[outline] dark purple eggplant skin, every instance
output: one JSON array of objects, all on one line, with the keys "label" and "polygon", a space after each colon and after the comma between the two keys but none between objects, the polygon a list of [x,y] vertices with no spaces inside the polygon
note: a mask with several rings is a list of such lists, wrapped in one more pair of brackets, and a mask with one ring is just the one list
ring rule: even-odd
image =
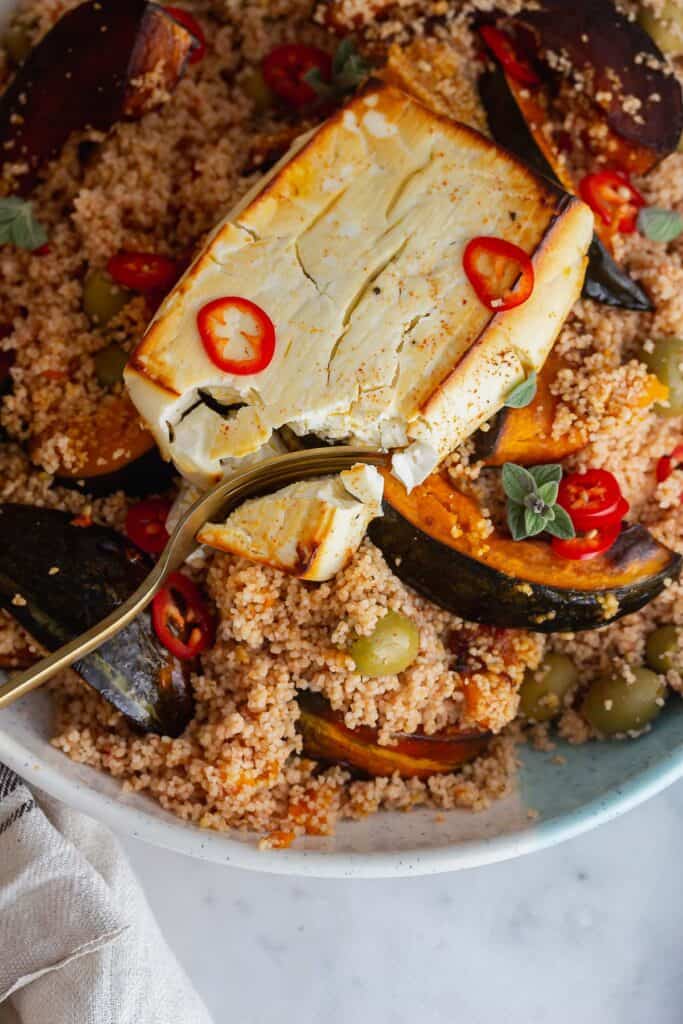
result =
[{"label": "dark purple eggplant skin", "polygon": [[[58,510],[9,503],[0,505],[0,529],[4,541],[0,549],[0,605],[42,646],[51,652],[98,623],[133,593],[154,565],[151,559],[114,530],[98,525],[74,526],[72,514]],[[76,672],[142,731],[178,737],[192,717],[194,707],[187,664],[177,660],[158,641],[148,612],[143,612],[122,631],[74,666]],[[17,593],[26,603],[15,604]]]},{"label": "dark purple eggplant skin", "polygon": [[[499,67],[481,74],[479,81],[479,91],[487,116],[490,131],[495,141],[521,159],[538,173],[559,185],[555,172],[538,147],[514,98],[507,86],[504,73]],[[641,312],[651,312],[655,309],[648,295],[639,284],[620,268],[598,237],[595,234],[589,250],[589,260],[582,295],[606,305]]]},{"label": "dark purple eggplant skin", "polygon": [[[549,53],[566,55],[574,70],[581,74],[594,100],[604,111],[609,127],[625,139],[651,150],[660,157],[675,151],[683,131],[683,96],[677,77],[668,71],[666,60],[650,36],[636,20],[632,21],[619,12],[610,0],[542,0],[538,10],[524,10],[510,19],[511,26],[530,30],[534,35],[541,61]],[[624,109],[623,100],[634,96],[641,104],[637,110]]]},{"label": "dark purple eggplant skin", "polygon": [[195,44],[194,37],[159,6],[146,0],[89,0],[65,14],[32,50],[0,99],[0,138],[2,158],[1,178],[4,191],[24,195],[30,192],[44,163],[57,154],[72,132],[90,128],[107,132],[121,117],[136,117],[145,111],[149,96],[143,81],[145,73],[163,59],[167,89],[171,90],[183,72],[187,57]]}]

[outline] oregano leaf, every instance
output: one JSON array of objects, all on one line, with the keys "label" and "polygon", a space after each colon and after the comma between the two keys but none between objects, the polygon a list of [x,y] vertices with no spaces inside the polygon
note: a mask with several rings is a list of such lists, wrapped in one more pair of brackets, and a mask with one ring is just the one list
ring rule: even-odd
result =
[{"label": "oregano leaf", "polygon": [[537,374],[533,370],[527,377],[514,388],[508,395],[505,402],[505,407],[514,408],[523,408],[528,406],[534,400],[537,390]]},{"label": "oregano leaf", "polygon": [[554,536],[560,539],[572,539],[577,535],[571,519],[565,509],[556,504],[553,508],[555,515],[553,520],[546,523],[546,530]]},{"label": "oregano leaf", "polygon": [[31,203],[14,196],[0,198],[0,244],[13,244],[18,247],[29,250],[34,250],[44,245],[47,241],[47,235],[44,229],[36,219],[33,213]]},{"label": "oregano leaf", "polygon": [[513,502],[521,503],[530,494],[536,493],[536,484],[534,478],[528,470],[514,463],[505,463],[502,469],[502,482],[505,493]]},{"label": "oregano leaf", "polygon": [[523,540],[526,536],[525,525],[525,510],[522,505],[510,502],[507,507],[507,520],[511,535],[515,541]]},{"label": "oregano leaf", "polygon": [[554,505],[557,500],[559,489],[559,483],[552,480],[550,480],[539,485],[538,486],[538,493],[546,505],[550,506]]},{"label": "oregano leaf", "polygon": [[678,237],[683,230],[683,218],[678,211],[651,206],[653,207],[642,207],[639,212],[637,222],[638,229],[646,237],[653,241],[661,243],[667,243]]},{"label": "oregano leaf", "polygon": [[544,530],[546,523],[545,515],[539,514],[528,508],[525,508],[524,515],[524,524],[527,537],[531,537],[540,533]]},{"label": "oregano leaf", "polygon": [[529,471],[533,477],[538,488],[549,482],[556,482],[558,485],[562,478],[562,467],[558,464],[546,464],[532,467]]}]

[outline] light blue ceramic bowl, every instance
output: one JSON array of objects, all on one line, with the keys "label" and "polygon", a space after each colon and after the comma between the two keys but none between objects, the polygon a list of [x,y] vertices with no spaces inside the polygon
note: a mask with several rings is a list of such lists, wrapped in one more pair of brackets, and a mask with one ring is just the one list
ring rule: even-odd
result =
[{"label": "light blue ceramic bowl", "polygon": [[[215,834],[181,822],[143,796],[120,793],[119,785],[106,775],[74,763],[49,745],[51,700],[41,693],[0,712],[0,757],[21,773],[30,783],[105,822],[118,831],[190,855],[245,868],[278,873],[334,877],[382,877],[439,872],[487,864],[542,849],[610,820],[665,788],[683,774],[683,704],[674,696],[650,733],[634,741],[593,743],[574,748],[560,742],[551,754],[519,749],[522,763],[514,794],[479,814],[453,810],[440,817],[434,810],[376,814],[361,822],[342,822],[334,839],[307,837],[285,851],[258,851],[258,836],[235,832]],[[565,762],[555,763],[558,754]]]}]

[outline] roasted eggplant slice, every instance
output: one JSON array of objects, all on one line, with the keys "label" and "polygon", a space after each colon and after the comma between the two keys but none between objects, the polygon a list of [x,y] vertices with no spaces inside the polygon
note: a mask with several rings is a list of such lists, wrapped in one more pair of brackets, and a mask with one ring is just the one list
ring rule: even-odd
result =
[{"label": "roasted eggplant slice", "polygon": [[[0,603],[41,646],[53,651],[99,622],[130,596],[151,569],[151,560],[115,531],[98,525],[75,526],[71,513],[17,504],[1,504],[0,529],[4,540],[0,552]],[[158,642],[148,613],[144,612],[111,640],[73,666],[83,679],[142,730],[173,736],[179,735],[192,716],[193,702],[185,667]]]},{"label": "roasted eggplant slice", "polygon": [[89,128],[107,132],[121,117],[139,117],[152,103],[161,90],[169,92],[176,86],[195,38],[160,6],[143,0],[90,0],[66,13],[28,55],[0,100],[0,138],[2,154],[1,184],[3,192],[29,193],[44,162],[57,154],[72,132]]},{"label": "roasted eggplant slice", "polygon": [[534,38],[536,54],[547,68],[555,67],[555,75],[580,80],[581,90],[603,114],[606,125],[623,140],[652,154],[652,163],[676,150],[683,128],[683,99],[680,85],[651,37],[638,23],[621,13],[610,0],[543,0],[536,9],[524,9],[506,22],[515,30],[527,30]]},{"label": "roasted eggplant slice", "polygon": [[384,516],[369,524],[369,537],[382,551],[395,575],[437,604],[469,620],[504,627],[517,627],[545,633],[575,631],[598,628],[642,607],[663,591],[667,580],[678,578],[683,558],[659,543],[640,525],[625,527],[613,547],[606,554],[584,562],[559,559],[545,540],[514,541],[496,532],[486,536],[486,525],[475,502],[457,490],[443,477],[436,473],[408,494],[400,483],[385,471]]},{"label": "roasted eggplant slice", "polygon": [[490,734],[450,729],[434,735],[416,734],[398,736],[396,744],[391,746],[379,745],[377,730],[365,726],[354,729],[346,727],[341,716],[333,711],[327,701],[317,694],[300,693],[298,699],[300,710],[299,727],[303,740],[303,754],[314,759],[348,766],[365,776],[374,777],[390,776],[397,772],[401,778],[428,778],[433,775],[457,771],[461,766],[484,752],[490,740]]},{"label": "roasted eggplant slice", "polygon": [[[527,121],[517,101],[519,91],[500,68],[483,73],[479,82],[480,95],[487,113],[489,128],[496,142],[513,152],[535,170],[571,191],[576,191],[564,170],[559,154],[554,153],[547,139],[540,130],[543,119]],[[640,285],[618,266],[600,239],[595,235],[589,251],[589,261],[583,287],[583,295],[603,304],[641,312],[651,312],[654,308],[650,298]],[[521,101],[532,119],[529,96]],[[535,133],[531,130],[530,123],[539,126]]]}]

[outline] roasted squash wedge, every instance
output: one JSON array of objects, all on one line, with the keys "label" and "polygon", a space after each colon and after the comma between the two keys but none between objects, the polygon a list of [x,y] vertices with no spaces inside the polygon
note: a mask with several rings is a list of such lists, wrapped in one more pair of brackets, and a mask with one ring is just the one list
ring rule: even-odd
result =
[{"label": "roasted squash wedge", "polygon": [[403,778],[416,778],[425,779],[433,775],[451,772],[484,752],[490,740],[490,734],[456,729],[449,729],[434,735],[416,734],[398,736],[396,744],[391,746],[379,745],[377,730],[365,726],[354,729],[345,726],[341,715],[333,711],[327,701],[315,694],[301,693],[298,699],[300,714],[298,724],[303,740],[303,754],[316,760],[345,764],[370,777],[390,776],[396,772]]},{"label": "roasted squash wedge", "polygon": [[[553,437],[553,426],[559,401],[550,389],[563,364],[561,360],[551,354],[538,377],[536,396],[528,406],[519,409],[503,408],[494,418],[488,431],[479,431],[475,436],[475,457],[484,461],[487,466],[501,466],[506,462],[514,462],[526,466],[560,461],[583,448],[587,442],[587,435],[580,426],[574,425],[559,437]],[[637,408],[646,408],[656,402],[666,401],[669,389],[653,374],[648,374],[644,382],[644,386],[635,404]]]},{"label": "roasted squash wedge", "polygon": [[668,579],[675,579],[680,573],[682,557],[657,542],[646,529],[638,525],[626,526],[608,553],[588,561],[569,561],[556,556],[547,542],[535,539],[517,542],[495,531],[487,536],[487,525],[475,501],[455,489],[444,476],[435,473],[409,494],[397,480],[385,471],[384,516],[371,523],[368,533],[398,577],[433,602],[471,621],[506,627],[518,627],[545,633],[595,629],[641,608],[660,593]]},{"label": "roasted squash wedge", "polygon": [[162,490],[169,486],[174,474],[173,467],[162,459],[151,434],[142,424],[139,415],[127,395],[107,395],[99,405],[94,415],[72,417],[51,430],[34,438],[29,447],[29,454],[34,463],[41,465],[54,433],[68,437],[76,461],[65,461],[62,455],[56,473],[57,481],[66,486],[77,487],[95,496],[105,495],[120,489],[134,497]]}]

